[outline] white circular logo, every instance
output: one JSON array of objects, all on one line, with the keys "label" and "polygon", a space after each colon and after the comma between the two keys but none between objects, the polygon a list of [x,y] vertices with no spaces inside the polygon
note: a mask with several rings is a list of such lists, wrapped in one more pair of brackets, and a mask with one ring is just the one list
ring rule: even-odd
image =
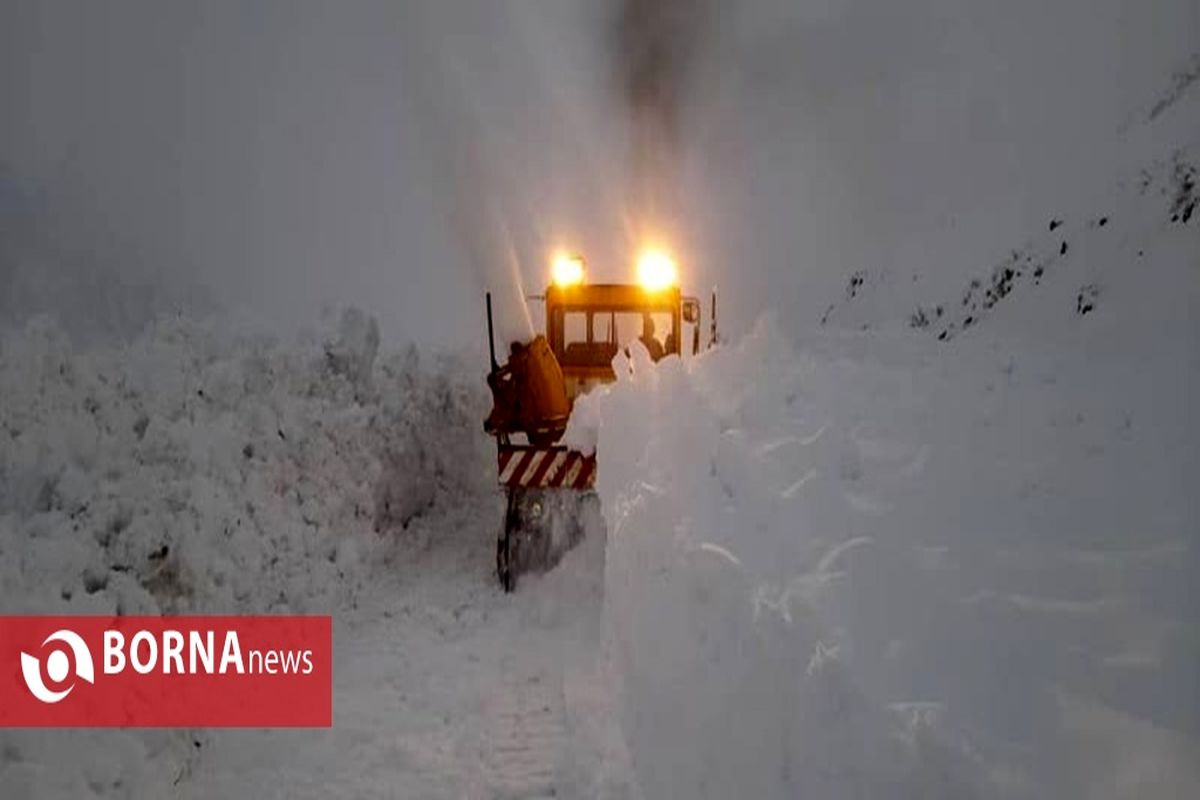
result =
[{"label": "white circular logo", "polygon": [[[94,668],[90,652],[82,638],[71,630],[63,629],[50,634],[43,642],[43,647],[57,641],[65,644],[67,648],[57,647],[46,658],[46,673],[52,683],[58,685],[67,680],[73,660],[75,676],[89,683],[94,683]],[[40,660],[21,651],[21,670],[27,687],[35,698],[44,703],[51,704],[62,700],[74,689],[74,683],[61,690],[53,690],[47,687],[42,677]],[[72,658],[68,658],[66,648],[70,649]]]}]

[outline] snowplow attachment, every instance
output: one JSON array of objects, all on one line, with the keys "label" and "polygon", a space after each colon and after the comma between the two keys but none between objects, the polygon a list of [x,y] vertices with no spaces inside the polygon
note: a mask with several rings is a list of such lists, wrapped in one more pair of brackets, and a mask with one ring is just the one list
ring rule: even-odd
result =
[{"label": "snowplow attachment", "polygon": [[514,591],[519,575],[534,572],[543,572],[555,566],[565,553],[583,539],[589,514],[598,513],[599,505],[594,490],[596,458],[564,447],[541,447],[514,445],[500,445],[498,453],[499,483],[506,487],[507,505],[503,528],[497,539],[497,574],[505,591]]},{"label": "snowplow attachment", "polygon": [[563,447],[540,447],[516,445],[500,445],[498,453],[498,471],[500,484],[510,488],[539,488],[589,490],[594,487],[596,468],[595,455],[588,455]]}]

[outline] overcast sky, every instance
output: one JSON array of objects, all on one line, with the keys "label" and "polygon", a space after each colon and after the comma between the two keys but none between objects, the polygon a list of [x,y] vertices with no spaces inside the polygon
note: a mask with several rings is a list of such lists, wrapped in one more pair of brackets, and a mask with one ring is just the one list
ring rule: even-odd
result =
[{"label": "overcast sky", "polygon": [[[520,329],[517,296],[541,290],[550,251],[561,245],[585,252],[596,276],[621,279],[647,228],[636,188],[635,129],[619,86],[618,2],[516,0],[435,2],[248,0],[203,2],[6,0],[0,10],[0,276],[7,285],[0,311],[12,318],[43,304],[86,316],[98,293],[119,285],[135,304],[195,298],[251,310],[275,328],[304,326],[324,305],[355,301],[379,316],[387,338],[470,345],[480,337],[483,287],[502,294],[506,329]],[[691,289],[720,283],[731,328],[745,327],[766,306],[806,324],[855,268],[925,264],[936,274],[968,274],[1026,236],[1046,215],[1103,185],[1128,130],[1200,49],[1200,5],[1193,0],[912,0],[760,0],[738,4],[700,1],[706,13],[682,78],[663,218],[650,225],[670,236]]]}]

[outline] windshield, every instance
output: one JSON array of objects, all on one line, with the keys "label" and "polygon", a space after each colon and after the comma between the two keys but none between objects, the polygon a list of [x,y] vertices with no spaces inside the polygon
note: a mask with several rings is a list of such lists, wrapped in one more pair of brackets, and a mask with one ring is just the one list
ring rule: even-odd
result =
[{"label": "windshield", "polygon": [[673,315],[668,311],[597,309],[564,310],[559,308],[555,313],[561,323],[554,326],[557,334],[552,345],[556,356],[563,366],[585,366],[608,367],[618,350],[640,339],[655,360],[668,353],[677,352],[677,338],[673,330]]}]

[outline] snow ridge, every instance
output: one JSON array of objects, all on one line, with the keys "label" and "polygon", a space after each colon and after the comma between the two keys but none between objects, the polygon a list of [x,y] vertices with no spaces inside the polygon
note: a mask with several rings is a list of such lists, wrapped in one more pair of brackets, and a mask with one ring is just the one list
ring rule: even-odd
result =
[{"label": "snow ridge", "polygon": [[[78,348],[54,322],[42,317],[0,341],[0,609],[9,614],[330,613],[353,606],[372,577],[399,548],[419,546],[404,532],[417,520],[491,490],[487,440],[480,427],[487,399],[477,372],[452,356],[424,359],[413,349],[381,354],[375,321],[348,308],[333,331],[292,345],[224,332],[218,325],[162,318],[128,344]],[[115,793],[157,797],[185,776],[199,747],[186,732],[122,732],[53,731],[40,734],[0,732],[0,782],[65,796]]]},{"label": "snow ridge", "polygon": [[[644,351],[618,362],[619,383],[580,402],[572,441],[595,444],[601,464],[597,482],[609,533],[605,580],[605,636],[627,744],[646,797],[1101,797],[1180,796],[1195,783],[1200,741],[1193,685],[1200,645],[1194,629],[1197,507],[1185,475],[1195,475],[1200,442],[1186,402],[1200,387],[1186,306],[1170,299],[1193,291],[1184,236],[1161,242],[1138,281],[1119,282],[1087,339],[964,337],[953,351],[920,334],[872,338],[814,335],[797,351],[769,316],[743,341],[688,361],[650,363]],[[1152,306],[1156,325],[1137,321]],[[1163,339],[1177,325],[1191,335]]]}]

